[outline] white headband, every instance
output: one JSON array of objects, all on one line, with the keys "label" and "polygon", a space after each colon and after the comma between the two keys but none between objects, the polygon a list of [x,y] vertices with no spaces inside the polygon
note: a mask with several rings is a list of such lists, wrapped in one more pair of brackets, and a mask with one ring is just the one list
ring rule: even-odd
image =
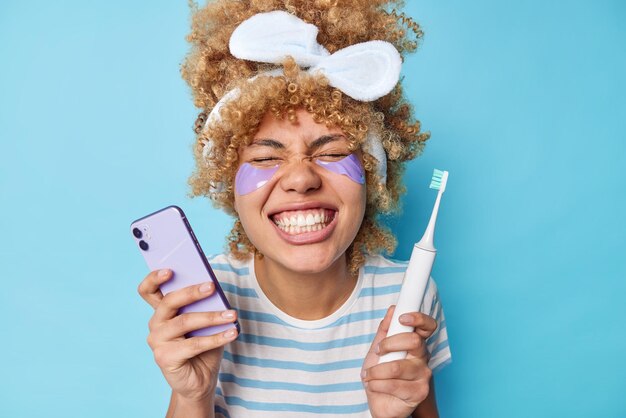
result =
[{"label": "white headband", "polygon": [[[373,101],[391,92],[398,82],[402,63],[401,56],[391,43],[377,40],[355,44],[330,54],[323,46],[317,43],[318,28],[283,10],[257,14],[242,22],[232,33],[229,44],[230,53],[239,59],[281,65],[287,57],[292,57],[301,68],[307,68],[309,73],[321,73],[328,79],[329,84],[354,99],[365,102]],[[369,130],[363,149],[378,160],[377,173],[382,183],[386,184],[386,154],[378,134]],[[237,88],[225,94],[214,107],[207,118],[205,128],[210,124],[221,121],[219,111],[224,104],[238,96],[239,92]],[[262,75],[277,76],[283,75],[279,69],[253,76],[249,82]],[[210,141],[204,140],[203,155],[205,159],[211,149]],[[220,183],[216,189],[222,189]]]}]

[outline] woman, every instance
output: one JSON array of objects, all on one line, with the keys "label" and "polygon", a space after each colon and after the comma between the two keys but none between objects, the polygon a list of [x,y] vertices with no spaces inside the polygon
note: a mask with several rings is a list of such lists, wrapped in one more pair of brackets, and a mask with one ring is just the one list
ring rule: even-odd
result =
[{"label": "woman", "polygon": [[[198,106],[204,109],[197,122],[196,172],[190,182],[195,195],[206,195],[235,218],[227,253],[214,257],[210,261],[235,311],[176,315],[179,308],[213,293],[211,282],[162,295],[157,287],[172,277],[169,270],[149,273],[139,286],[139,293],[154,309],[148,340],[156,361],[173,390],[168,416],[243,416],[247,417],[314,416],[437,417],[432,372],[450,360],[443,314],[432,279],[421,310],[401,317],[402,323],[415,327],[415,331],[385,338],[406,265],[376,254],[395,248],[392,234],[379,224],[375,216],[395,210],[401,193],[402,163],[418,154],[429,134],[419,133],[419,123],[411,123],[410,107],[404,103],[398,81],[401,52],[414,50],[421,32],[413,20],[385,11],[386,2],[335,2],[321,0],[290,5],[272,1],[216,2],[195,11],[190,41],[195,45],[183,67],[183,75],[192,88]],[[183,338],[188,331],[233,321],[239,319],[243,333],[228,332],[210,337]],[[378,364],[379,356],[392,351],[408,351],[407,359]],[[407,26],[417,38],[407,39]]]}]

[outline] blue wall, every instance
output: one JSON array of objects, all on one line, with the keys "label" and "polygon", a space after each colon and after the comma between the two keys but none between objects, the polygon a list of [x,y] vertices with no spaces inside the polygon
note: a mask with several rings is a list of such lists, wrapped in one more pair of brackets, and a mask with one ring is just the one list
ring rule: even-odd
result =
[{"label": "blue wall", "polygon": [[[423,229],[435,194],[426,188],[434,166],[451,172],[437,231],[438,260],[434,270],[445,306],[454,362],[437,376],[437,391],[442,417],[625,417],[626,405],[622,393],[626,383],[626,340],[624,333],[626,282],[626,104],[625,4],[618,0],[553,2],[445,1],[419,0],[406,7],[427,32],[421,50],[407,60],[403,70],[409,95],[425,128],[433,133],[425,154],[409,166],[403,215],[389,222],[400,238],[396,257],[404,258]],[[230,219],[200,199],[188,200],[186,180],[192,168],[192,125],[196,114],[178,67],[187,49],[188,13],[185,1],[35,2],[3,2],[0,6],[0,251],[2,291],[0,295],[0,356],[3,360],[0,384],[0,416],[7,417],[152,417],[164,414],[169,392],[145,342],[150,311],[135,291],[146,270],[128,234],[129,221],[162,206],[178,202],[187,212],[207,253],[220,252]]]}]

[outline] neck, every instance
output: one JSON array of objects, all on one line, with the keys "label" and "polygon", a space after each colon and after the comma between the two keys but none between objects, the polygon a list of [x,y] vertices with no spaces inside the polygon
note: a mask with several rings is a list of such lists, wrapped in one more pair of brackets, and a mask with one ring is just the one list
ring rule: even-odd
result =
[{"label": "neck", "polygon": [[305,273],[293,271],[278,263],[265,257],[256,257],[254,265],[258,283],[264,293],[273,304],[290,316],[304,320],[315,320],[324,318],[335,312],[350,296],[356,284],[357,276],[350,275],[347,266],[346,255],[344,254],[325,270],[318,272]]}]

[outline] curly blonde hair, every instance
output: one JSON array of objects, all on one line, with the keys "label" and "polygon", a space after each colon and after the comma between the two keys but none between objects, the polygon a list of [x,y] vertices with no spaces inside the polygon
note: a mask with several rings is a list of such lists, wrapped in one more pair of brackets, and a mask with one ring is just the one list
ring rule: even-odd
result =
[{"label": "curly blonde hair", "polygon": [[[231,34],[241,22],[258,13],[282,9],[319,28],[317,41],[331,53],[351,45],[372,40],[383,40],[392,43],[401,54],[414,51],[422,34],[419,25],[393,7],[402,7],[402,1],[360,0],[217,0],[201,8],[192,3],[192,30],[187,38],[192,47],[182,66],[182,76],[191,88],[196,106],[203,109],[195,122],[197,141],[194,150],[196,169],[190,178],[191,196],[210,196],[215,206],[236,217],[228,242],[230,252],[236,259],[245,259],[258,252],[249,240],[235,211],[233,182],[238,166],[238,151],[251,143],[263,117],[269,112],[277,118],[286,118],[295,122],[297,109],[303,108],[310,113],[316,122],[343,129],[353,151],[362,146],[368,132],[372,130],[380,137],[387,156],[387,182],[383,185],[376,173],[377,159],[363,151],[363,163],[366,174],[367,202],[364,219],[354,241],[348,250],[348,266],[353,275],[364,263],[366,255],[385,251],[390,254],[395,248],[396,242],[392,233],[379,222],[377,215],[397,212],[400,197],[404,190],[401,180],[405,163],[420,154],[429,135],[420,131],[420,123],[413,118],[411,107],[403,96],[400,83],[388,94],[372,102],[364,103],[351,98],[329,85],[323,75],[313,75],[301,70],[292,58],[287,58],[283,64],[281,76],[258,75],[277,66],[238,59],[231,55],[228,46]],[[219,100],[234,88],[240,89],[237,98],[225,102],[220,110],[220,122],[206,124],[207,116]],[[203,155],[204,141],[211,141],[211,152]]]}]

